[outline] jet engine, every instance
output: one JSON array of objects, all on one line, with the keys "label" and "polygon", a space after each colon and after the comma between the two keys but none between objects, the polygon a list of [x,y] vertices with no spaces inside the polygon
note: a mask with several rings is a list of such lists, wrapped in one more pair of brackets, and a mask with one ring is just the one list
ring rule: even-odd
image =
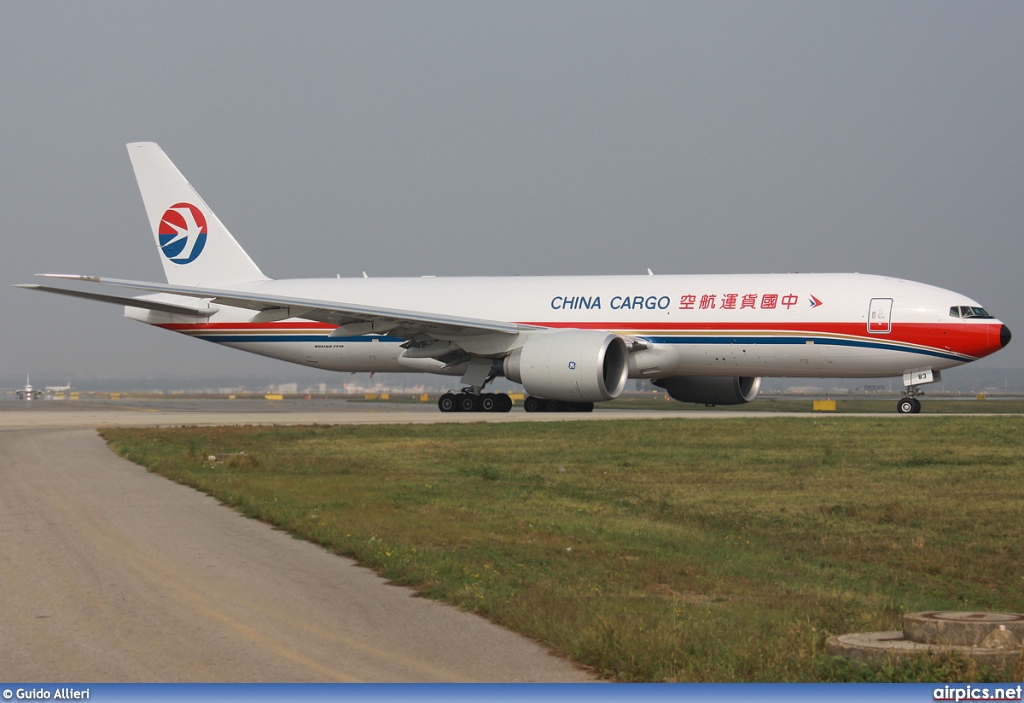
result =
[{"label": "jet engine", "polygon": [[556,332],[540,334],[530,337],[523,346],[513,351],[502,363],[506,378],[523,385],[530,395],[553,400],[588,402],[610,400],[619,396],[625,385],[628,374],[628,351],[624,340],[619,336],[602,331],[564,330]]},{"label": "jet engine", "polygon": [[672,398],[678,401],[712,405],[734,405],[752,402],[759,392],[761,377],[724,377],[702,376],[676,376],[652,381],[654,385],[664,388]]}]

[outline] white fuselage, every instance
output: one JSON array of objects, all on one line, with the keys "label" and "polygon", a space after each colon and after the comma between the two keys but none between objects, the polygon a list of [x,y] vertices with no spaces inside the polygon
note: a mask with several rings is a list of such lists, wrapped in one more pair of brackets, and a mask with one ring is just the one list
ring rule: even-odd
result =
[{"label": "white fuselage", "polygon": [[[998,351],[1002,324],[998,320],[954,317],[950,308],[980,305],[957,293],[921,283],[863,274],[771,274],[743,275],[303,279],[263,281],[231,287],[248,293],[338,301],[401,310],[427,310],[444,315],[507,321],[553,329],[599,329],[643,342],[630,356],[630,378],[659,378],[678,375],[829,377],[894,377],[920,369],[942,370]],[[255,323],[253,310],[222,307],[208,320],[128,307],[130,317],[208,341],[283,360],[335,371],[421,371],[459,375],[465,366],[448,367],[433,358],[412,358],[399,339],[382,334],[331,336],[336,326],[297,318]]]}]

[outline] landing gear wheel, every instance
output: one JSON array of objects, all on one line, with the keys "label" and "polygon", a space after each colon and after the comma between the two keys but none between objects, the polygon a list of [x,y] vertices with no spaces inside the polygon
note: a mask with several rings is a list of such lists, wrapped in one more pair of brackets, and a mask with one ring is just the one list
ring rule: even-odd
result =
[{"label": "landing gear wheel", "polygon": [[510,412],[513,406],[513,402],[510,396],[506,394],[497,394],[498,402],[498,412]]},{"label": "landing gear wheel", "polygon": [[459,396],[458,399],[459,408],[461,412],[476,412],[480,411],[480,397],[473,394],[467,393]]},{"label": "landing gear wheel", "polygon": [[594,402],[568,401],[562,401],[551,399],[544,399],[528,396],[524,403],[524,411],[529,412],[592,412],[594,408]]},{"label": "landing gear wheel", "polygon": [[900,399],[897,409],[900,414],[912,414],[920,412],[920,402],[911,397],[905,397]]},{"label": "landing gear wheel", "polygon": [[456,402],[456,397],[450,393],[445,393],[438,399],[438,407],[441,412],[457,412],[459,408]]},{"label": "landing gear wheel", "polygon": [[481,411],[486,412],[497,412],[499,409],[498,395],[489,393],[487,394],[482,394],[479,398],[479,406]]}]

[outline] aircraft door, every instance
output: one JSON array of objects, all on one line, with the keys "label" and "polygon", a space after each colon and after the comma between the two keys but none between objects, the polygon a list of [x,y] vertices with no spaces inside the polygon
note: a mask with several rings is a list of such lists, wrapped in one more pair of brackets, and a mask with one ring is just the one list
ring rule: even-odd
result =
[{"label": "aircraft door", "polygon": [[868,322],[868,332],[872,334],[888,334],[891,330],[891,312],[893,303],[893,299],[889,298],[873,298],[870,302]]}]

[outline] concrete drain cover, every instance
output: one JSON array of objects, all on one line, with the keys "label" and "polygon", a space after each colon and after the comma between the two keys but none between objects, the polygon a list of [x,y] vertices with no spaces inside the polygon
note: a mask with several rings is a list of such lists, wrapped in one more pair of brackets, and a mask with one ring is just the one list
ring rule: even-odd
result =
[{"label": "concrete drain cover", "polygon": [[867,663],[878,662],[893,658],[904,658],[926,653],[944,654],[955,653],[983,664],[996,667],[1012,666],[1021,658],[1024,641],[1024,615],[1009,613],[926,612],[905,615],[903,619],[904,631],[857,633],[830,637],[826,643],[826,652],[834,656],[843,656],[856,661]]},{"label": "concrete drain cover", "polygon": [[930,644],[974,647],[1019,649],[1024,641],[1024,615],[1012,613],[954,612],[926,612],[910,614],[904,617],[904,631],[908,639],[918,642]]}]

